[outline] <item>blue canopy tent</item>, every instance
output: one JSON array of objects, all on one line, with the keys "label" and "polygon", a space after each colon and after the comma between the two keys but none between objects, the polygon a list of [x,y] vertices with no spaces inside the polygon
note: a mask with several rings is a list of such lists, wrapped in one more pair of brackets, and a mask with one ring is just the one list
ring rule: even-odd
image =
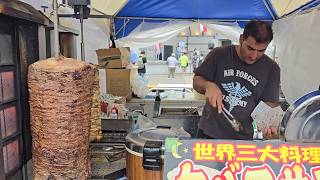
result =
[{"label": "blue canopy tent", "polygon": [[[241,0],[237,1],[231,0],[128,0],[128,3],[119,11],[114,20],[115,24],[115,33],[117,39],[126,36],[142,22],[155,21],[182,20],[191,20],[195,21],[200,20],[207,20],[227,22],[238,22],[239,26],[244,26],[249,19],[259,19],[272,22],[279,18],[275,10],[272,5],[271,0]],[[297,8],[298,9],[307,8],[316,4],[319,4],[319,0],[312,0]]]},{"label": "blue canopy tent", "polygon": [[217,0],[213,1],[203,0],[162,0],[129,0],[127,4],[120,11],[115,18],[115,27],[116,37],[119,38],[124,37],[143,21],[163,20],[162,21],[173,19],[190,20],[204,20],[227,21],[237,21],[238,23],[242,23],[251,19],[262,19],[268,21],[272,21],[277,18],[270,5],[267,1],[259,0],[251,1],[243,0],[239,1],[227,0]]}]

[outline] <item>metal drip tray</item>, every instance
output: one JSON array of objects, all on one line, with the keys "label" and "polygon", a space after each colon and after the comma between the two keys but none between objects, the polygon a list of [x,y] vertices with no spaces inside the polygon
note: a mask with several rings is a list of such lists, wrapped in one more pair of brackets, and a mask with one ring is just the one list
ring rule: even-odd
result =
[{"label": "metal drip tray", "polygon": [[112,162],[118,160],[122,159],[120,158],[125,158],[125,148],[124,144],[117,144],[113,145],[103,144],[100,144],[96,145],[91,145],[90,148],[90,155],[94,156],[97,155],[101,155],[105,156],[105,157],[108,162]]},{"label": "metal drip tray", "polygon": [[126,150],[124,144],[104,143],[91,143],[90,146],[89,153],[90,151],[91,171],[91,177],[88,179],[116,179],[116,178],[112,176],[120,177],[118,176],[124,176],[125,174],[126,160]]},{"label": "metal drip tray", "polygon": [[131,121],[122,119],[102,119],[102,126],[103,138],[99,141],[90,143],[89,154],[90,152],[91,168],[91,177],[88,179],[116,179],[116,177],[125,176],[126,159],[125,138],[129,131],[131,125]]}]

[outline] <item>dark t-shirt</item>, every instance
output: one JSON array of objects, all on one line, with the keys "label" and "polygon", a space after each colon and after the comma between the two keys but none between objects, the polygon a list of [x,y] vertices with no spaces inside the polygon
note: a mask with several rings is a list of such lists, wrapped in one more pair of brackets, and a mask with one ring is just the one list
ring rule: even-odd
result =
[{"label": "dark t-shirt", "polygon": [[244,128],[241,132],[234,131],[230,124],[223,115],[218,113],[216,108],[212,107],[207,100],[199,124],[199,128],[202,129],[205,134],[213,138],[222,139],[252,139],[253,134],[252,119],[250,115],[259,101],[270,102],[277,102],[279,98],[280,74],[280,68],[275,62],[265,55],[254,64],[248,64],[244,62],[238,57],[235,46],[217,47],[207,55],[204,62],[194,71],[195,75],[198,75],[209,81],[215,82],[222,92],[223,96],[223,103],[227,110],[231,112],[237,120],[239,120]]},{"label": "dark t-shirt", "polygon": [[138,69],[138,73],[146,73],[145,63],[147,63],[147,58],[146,57],[142,57],[142,62],[144,66],[143,67],[143,68]]}]

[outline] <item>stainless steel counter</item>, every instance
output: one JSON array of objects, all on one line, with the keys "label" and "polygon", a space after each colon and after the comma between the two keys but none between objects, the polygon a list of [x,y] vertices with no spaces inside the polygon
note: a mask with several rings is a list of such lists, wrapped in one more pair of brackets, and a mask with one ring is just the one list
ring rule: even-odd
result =
[{"label": "stainless steel counter", "polygon": [[[186,92],[183,96],[183,92],[170,90],[171,91],[166,91],[163,93],[161,93],[160,113],[160,116],[164,111],[162,110],[167,109],[193,109],[197,108],[198,112],[198,114],[202,115],[202,108],[205,104],[205,100],[201,100],[197,99],[193,92]],[[146,96],[148,97],[142,99],[138,98],[134,98],[130,100],[132,101],[126,103],[126,107],[129,108],[135,108],[142,107],[144,111],[144,112],[149,118],[153,118],[153,116],[154,96]]]}]

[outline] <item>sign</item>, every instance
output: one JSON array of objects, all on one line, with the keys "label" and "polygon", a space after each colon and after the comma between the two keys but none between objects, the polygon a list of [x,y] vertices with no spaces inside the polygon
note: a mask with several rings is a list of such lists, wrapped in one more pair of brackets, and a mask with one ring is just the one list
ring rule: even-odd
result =
[{"label": "sign", "polygon": [[299,144],[291,144],[278,141],[232,141],[195,139],[181,140],[174,138],[167,138],[165,142],[164,175],[164,179],[169,180],[241,180],[254,180],[258,179],[262,180],[315,180],[320,179],[320,145],[307,143]]}]

